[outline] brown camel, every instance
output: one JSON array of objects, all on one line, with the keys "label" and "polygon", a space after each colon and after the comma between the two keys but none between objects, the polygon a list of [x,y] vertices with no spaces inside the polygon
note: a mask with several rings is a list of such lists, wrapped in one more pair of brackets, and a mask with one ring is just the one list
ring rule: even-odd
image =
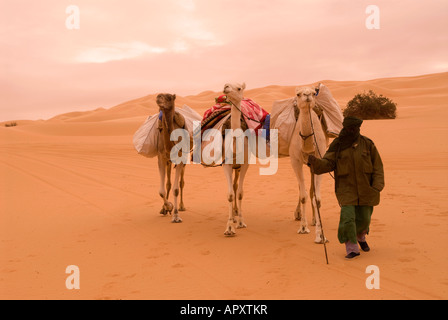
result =
[{"label": "brown camel", "polygon": [[[174,197],[174,205],[168,201],[169,194],[172,186],[171,183],[171,174],[172,164],[170,155],[171,151],[175,144],[170,139],[171,134],[175,129],[184,128],[185,126],[185,119],[179,114],[175,112],[175,103],[176,95],[172,94],[159,94],[157,97],[157,103],[162,113],[162,119],[159,123],[159,129],[161,133],[158,140],[158,163],[160,178],[160,185],[159,194],[162,198],[164,203],[160,213],[164,215],[174,212],[172,219],[172,223],[179,223],[183,221],[179,216],[178,211],[185,211],[185,207],[183,201],[183,189],[185,184],[184,180],[185,164],[181,163],[175,166],[175,176],[173,189]],[[180,192],[180,203],[178,208],[178,198]],[[166,186],[165,185],[165,178],[167,179]]]}]

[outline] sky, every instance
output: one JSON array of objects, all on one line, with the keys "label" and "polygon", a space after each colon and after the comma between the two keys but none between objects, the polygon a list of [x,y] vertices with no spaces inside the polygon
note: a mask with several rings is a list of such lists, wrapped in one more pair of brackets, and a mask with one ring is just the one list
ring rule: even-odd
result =
[{"label": "sky", "polygon": [[[162,0],[0,0],[0,121],[26,119],[32,120],[47,119],[62,113],[112,107],[126,101],[160,92],[170,92],[183,96],[194,95],[207,90],[220,91],[227,82],[246,82],[247,90],[272,85],[300,85],[325,80],[365,80],[388,77],[421,75],[448,71],[448,0],[442,0]],[[370,5],[376,5],[377,12],[366,10]]]}]

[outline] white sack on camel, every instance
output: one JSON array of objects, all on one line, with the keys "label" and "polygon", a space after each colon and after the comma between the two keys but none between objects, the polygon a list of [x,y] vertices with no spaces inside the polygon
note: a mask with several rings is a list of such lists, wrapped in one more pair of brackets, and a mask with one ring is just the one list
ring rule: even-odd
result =
[{"label": "white sack on camel", "polygon": [[323,110],[323,114],[325,121],[327,134],[334,137],[339,135],[339,134],[342,129],[343,115],[340,107],[328,88],[324,84],[319,84],[319,92],[316,98],[316,104]]},{"label": "white sack on camel", "polygon": [[296,97],[282,100],[278,100],[274,102],[272,107],[270,129],[278,129],[278,144],[279,148],[278,153],[279,157],[289,156],[289,147],[292,136],[296,123],[295,113],[295,109]]},{"label": "white sack on camel", "polygon": [[[135,148],[140,155],[151,158],[158,156],[158,144],[160,132],[158,126],[159,113],[148,117],[142,126],[138,129],[134,135],[133,139],[133,143]],[[199,114],[188,106],[185,105],[181,108],[175,108],[175,111],[183,116],[185,120],[185,128],[188,132],[191,138],[193,135],[193,122],[196,121],[201,122],[202,118]]]}]

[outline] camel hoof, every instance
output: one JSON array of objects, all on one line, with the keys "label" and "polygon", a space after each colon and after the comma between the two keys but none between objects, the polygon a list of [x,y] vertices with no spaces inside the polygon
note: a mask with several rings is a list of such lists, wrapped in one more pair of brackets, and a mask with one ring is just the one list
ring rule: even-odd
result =
[{"label": "camel hoof", "polygon": [[181,218],[179,217],[175,218],[173,218],[171,222],[174,223],[182,223],[183,222]]},{"label": "camel hoof", "polygon": [[[324,244],[324,242],[322,238],[315,239],[315,244]],[[329,243],[329,240],[327,239],[325,239],[325,243]]]},{"label": "camel hoof", "polygon": [[301,221],[302,217],[301,213],[299,212],[295,212],[294,215],[296,221]]},{"label": "camel hoof", "polygon": [[230,237],[235,236],[236,234],[235,230],[231,227],[228,227],[224,233],[225,236]]},{"label": "camel hoof", "polygon": [[181,212],[186,211],[186,209],[184,205],[180,205],[179,207],[179,211],[183,211]]},{"label": "camel hoof", "polygon": [[238,229],[247,228],[247,225],[243,222],[239,222],[237,226]]},{"label": "camel hoof", "polygon": [[164,205],[164,209],[169,212],[171,213],[173,211],[174,207],[172,203],[170,202],[168,202],[167,205]]},{"label": "camel hoof", "polygon": [[168,213],[167,209],[166,211],[165,208],[163,208],[160,210],[160,214],[164,216],[166,216]]},{"label": "camel hoof", "polygon": [[303,226],[298,230],[298,232],[296,233],[301,234],[309,234],[310,232],[310,231],[307,227]]}]

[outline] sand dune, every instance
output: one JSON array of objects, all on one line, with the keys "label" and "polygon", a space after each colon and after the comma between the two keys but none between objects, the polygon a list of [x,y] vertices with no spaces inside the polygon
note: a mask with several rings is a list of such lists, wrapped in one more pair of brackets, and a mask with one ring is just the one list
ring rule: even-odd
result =
[{"label": "sand dune", "polygon": [[[386,185],[380,206],[375,208],[369,240],[372,250],[353,261],[344,261],[344,247],[337,242],[338,206],[331,177],[325,175],[322,189],[324,230],[328,239],[329,266],[325,264],[323,246],[313,244],[314,235],[297,235],[298,223],[292,219],[298,198],[298,187],[288,159],[281,159],[278,173],[273,176],[258,176],[257,165],[250,169],[246,180],[244,206],[247,229],[238,231],[236,238],[225,238],[223,234],[227,217],[226,184],[222,170],[192,165],[187,167],[185,192],[187,211],[182,214],[183,224],[170,224],[170,218],[160,216],[161,201],[158,195],[159,180],[156,160],[138,156],[132,146],[132,136],[147,116],[157,111],[154,93],[110,108],[64,114],[45,121],[17,121],[18,126],[7,128],[0,123],[0,299],[448,299],[447,255],[448,195],[448,107],[448,73],[421,76],[355,81],[324,81],[342,107],[357,93],[372,89],[398,102],[398,119],[365,121],[361,132],[375,141],[385,163]],[[293,95],[294,87],[269,86],[265,88],[249,89],[245,93],[269,111],[274,100],[287,98]],[[177,104],[187,104],[201,113],[213,104],[220,88],[192,96],[178,97]],[[81,290],[67,290],[65,268],[77,264],[81,273]],[[369,291],[365,285],[368,265],[377,265],[381,272],[381,289]]]}]

